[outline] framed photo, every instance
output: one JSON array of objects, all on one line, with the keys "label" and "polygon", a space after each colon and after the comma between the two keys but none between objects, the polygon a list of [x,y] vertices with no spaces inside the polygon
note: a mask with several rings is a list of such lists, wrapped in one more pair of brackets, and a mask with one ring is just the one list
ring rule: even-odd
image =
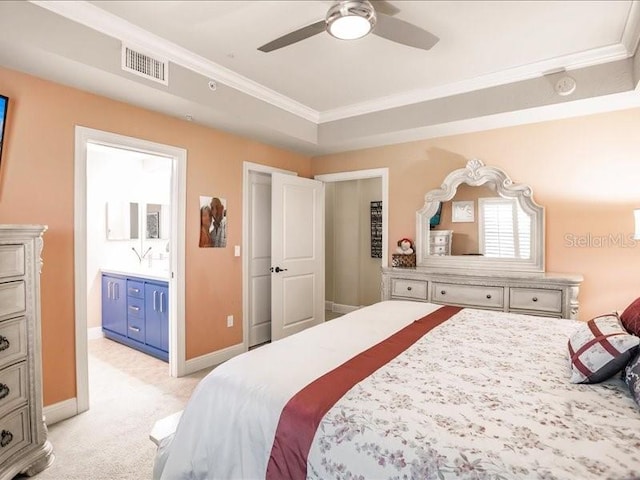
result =
[{"label": "framed photo", "polygon": [[452,222],[475,222],[474,201],[452,201]]}]

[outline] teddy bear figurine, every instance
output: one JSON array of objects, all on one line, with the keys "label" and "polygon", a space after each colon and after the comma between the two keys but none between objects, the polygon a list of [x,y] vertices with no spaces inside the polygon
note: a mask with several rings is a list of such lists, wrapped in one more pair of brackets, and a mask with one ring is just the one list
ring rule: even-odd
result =
[{"label": "teddy bear figurine", "polygon": [[404,254],[406,255],[413,254],[414,252],[413,245],[411,240],[406,238],[405,238],[398,240],[397,245],[396,252],[400,254]]}]

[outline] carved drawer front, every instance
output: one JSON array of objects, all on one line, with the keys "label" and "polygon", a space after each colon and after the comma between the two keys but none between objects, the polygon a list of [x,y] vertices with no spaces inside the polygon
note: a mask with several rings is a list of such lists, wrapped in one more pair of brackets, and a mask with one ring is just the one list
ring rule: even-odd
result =
[{"label": "carved drawer front", "polygon": [[0,368],[26,357],[27,353],[27,340],[26,317],[19,318],[6,321],[0,323]]},{"label": "carved drawer front", "polygon": [[445,255],[448,253],[448,249],[447,245],[434,245],[431,250],[431,254],[434,255]]},{"label": "carved drawer front", "polygon": [[392,279],[392,297],[399,297],[412,299],[427,300],[427,282],[418,280],[396,279]]},{"label": "carved drawer front", "polygon": [[495,308],[502,308],[504,304],[504,287],[465,285],[438,283],[434,283],[432,287],[432,298],[435,303],[446,303],[462,305]]},{"label": "carved drawer front", "polygon": [[0,372],[0,412],[3,413],[9,411],[13,408],[27,403],[27,374],[26,361],[7,368]]},{"label": "carved drawer front", "polygon": [[0,245],[0,278],[3,278],[15,276],[20,276],[25,274],[25,262],[24,245]]},{"label": "carved drawer front", "polygon": [[536,310],[544,312],[561,312],[562,308],[562,290],[515,288],[510,288],[510,309],[517,309]]},{"label": "carved drawer front", "polygon": [[23,448],[30,443],[31,439],[30,437],[28,408],[26,406],[0,420],[0,465],[10,456],[15,452]]},{"label": "carved drawer front", "polygon": [[24,312],[26,308],[25,297],[25,281],[16,281],[14,282],[8,282],[0,285],[0,319]]},{"label": "carved drawer front", "polygon": [[449,240],[449,236],[447,235],[433,235],[433,231],[430,236],[430,240],[433,245],[447,245]]}]

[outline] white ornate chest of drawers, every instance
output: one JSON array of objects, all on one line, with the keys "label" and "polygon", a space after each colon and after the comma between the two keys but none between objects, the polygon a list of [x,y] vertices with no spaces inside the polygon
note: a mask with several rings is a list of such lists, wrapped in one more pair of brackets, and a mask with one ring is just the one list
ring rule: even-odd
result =
[{"label": "white ornate chest of drawers", "polygon": [[440,256],[451,255],[452,230],[431,230],[430,234],[429,243],[429,254],[431,255]]},{"label": "white ornate chest of drawers", "polygon": [[439,304],[447,304],[533,315],[576,319],[578,312],[578,292],[583,276],[572,274],[535,273],[523,273],[511,272],[505,275],[484,272],[473,274],[438,271],[432,268],[384,268],[382,275],[382,300],[399,299],[429,302]]},{"label": "white ornate chest of drawers", "polygon": [[33,475],[44,469],[53,461],[52,446],[47,440],[47,432],[42,413],[42,386],[40,312],[40,285],[41,253],[43,245],[42,235],[47,228],[43,226],[0,225],[0,479],[4,480],[12,478],[19,473]]}]

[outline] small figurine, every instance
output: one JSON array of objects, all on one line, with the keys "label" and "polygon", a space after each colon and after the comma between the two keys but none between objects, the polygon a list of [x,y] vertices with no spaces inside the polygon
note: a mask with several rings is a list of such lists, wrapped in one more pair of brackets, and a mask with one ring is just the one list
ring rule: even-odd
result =
[{"label": "small figurine", "polygon": [[397,243],[397,247],[396,252],[400,254],[402,254],[409,255],[414,253],[413,245],[411,240],[406,238],[402,238],[404,239],[400,239]]}]

